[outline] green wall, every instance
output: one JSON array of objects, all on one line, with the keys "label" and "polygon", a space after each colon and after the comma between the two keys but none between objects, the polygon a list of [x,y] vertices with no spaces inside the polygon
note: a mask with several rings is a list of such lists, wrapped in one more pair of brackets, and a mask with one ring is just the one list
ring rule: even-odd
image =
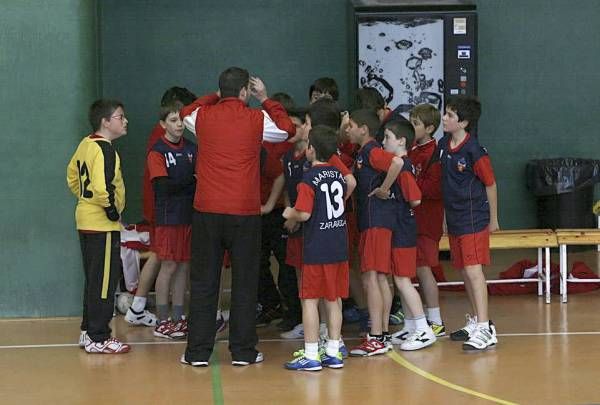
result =
[{"label": "green wall", "polygon": [[94,2],[76,0],[32,1],[3,1],[0,5],[0,106],[3,126],[0,174],[0,317],[35,317],[80,314],[83,276],[74,218],[75,201],[66,186],[66,165],[79,140],[88,130],[86,122],[87,107],[97,94],[97,76],[95,20],[96,8]]},{"label": "green wall", "polygon": [[[86,108],[96,96],[116,97],[125,102],[130,120],[129,135],[115,143],[122,157],[128,199],[125,219],[134,223],[141,218],[141,179],[146,138],[156,119],[156,110],[163,90],[173,85],[187,86],[199,94],[215,90],[219,72],[231,65],[243,66],[264,79],[270,92],[285,91],[304,104],[309,84],[317,77],[329,75],[340,82],[342,103],[347,104],[352,73],[347,0],[253,0],[195,1],[101,0],[97,16],[95,0],[1,1],[0,5],[0,106],[4,124],[0,208],[0,317],[78,315],[82,288],[81,262],[73,216],[74,202],[65,185],[65,167],[80,138],[87,133]],[[600,4],[593,0],[481,0],[477,2],[479,17],[479,88],[484,110],[480,126],[480,141],[490,150],[499,185],[501,225],[506,228],[535,227],[535,202],[525,188],[524,167],[527,159],[562,156],[600,157],[597,116],[600,111]]]}]

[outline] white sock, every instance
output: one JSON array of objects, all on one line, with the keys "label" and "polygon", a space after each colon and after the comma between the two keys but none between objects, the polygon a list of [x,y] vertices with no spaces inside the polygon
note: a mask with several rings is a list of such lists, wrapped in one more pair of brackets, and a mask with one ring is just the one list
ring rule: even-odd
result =
[{"label": "white sock", "polygon": [[136,296],[135,296],[131,307],[133,311],[137,312],[141,312],[145,309],[146,301],[147,301],[146,297]]},{"label": "white sock", "polygon": [[440,325],[442,324],[440,308],[438,307],[434,307],[436,308],[427,308],[427,319],[431,322]]},{"label": "white sock", "polygon": [[405,318],[405,327],[408,331],[412,332],[416,330],[416,326],[415,319],[409,318]]},{"label": "white sock", "polygon": [[319,346],[318,342],[311,343],[305,342],[304,347],[305,345],[305,349],[304,351],[305,357],[311,360],[319,360],[318,347]]},{"label": "white sock", "polygon": [[477,323],[478,327],[487,328],[489,328],[489,321],[484,321],[486,322],[479,322]]},{"label": "white sock", "polygon": [[326,338],[328,336],[328,332],[326,323],[320,323],[319,327],[319,331],[320,337],[324,337]]},{"label": "white sock", "polygon": [[326,349],[326,354],[331,357],[336,357],[338,352],[339,352],[340,344],[341,340],[327,340]]},{"label": "white sock", "polygon": [[429,328],[426,317],[424,316],[422,316],[414,319],[415,325],[415,330],[421,331],[425,330]]}]

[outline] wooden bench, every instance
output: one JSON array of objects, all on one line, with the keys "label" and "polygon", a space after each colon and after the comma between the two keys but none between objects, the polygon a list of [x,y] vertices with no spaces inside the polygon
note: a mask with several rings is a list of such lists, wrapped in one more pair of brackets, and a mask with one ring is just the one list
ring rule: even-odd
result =
[{"label": "wooden bench", "polygon": [[567,258],[567,246],[572,245],[600,245],[600,229],[591,229],[559,229],[556,231],[557,241],[559,246],[560,258],[560,288],[561,300],[563,303],[567,303],[567,283],[581,283],[600,282],[600,278],[590,279],[568,279]]},{"label": "wooden bench", "polygon": [[[538,275],[537,279],[527,278],[513,279],[485,280],[489,284],[512,283],[527,283],[538,282],[538,296],[542,296],[545,291],[545,301],[549,304],[551,299],[550,288],[550,248],[558,246],[556,235],[551,229],[526,229],[524,230],[501,230],[490,234],[490,250],[525,248],[537,248],[538,252]],[[443,235],[438,248],[443,251],[450,251],[448,235]],[[461,281],[455,282],[441,282],[437,284],[441,286],[450,285],[461,285],[465,283]],[[545,260],[542,259],[545,253]],[[545,267],[541,264],[545,262]]]}]

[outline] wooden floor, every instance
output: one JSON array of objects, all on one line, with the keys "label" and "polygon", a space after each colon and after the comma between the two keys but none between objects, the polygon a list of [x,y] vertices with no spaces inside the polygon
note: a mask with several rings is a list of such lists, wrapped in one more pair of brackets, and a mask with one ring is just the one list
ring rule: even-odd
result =
[{"label": "wooden floor", "polygon": [[[303,342],[280,340],[274,327],[261,329],[259,349],[265,353],[265,363],[239,368],[231,366],[225,334],[221,335],[210,368],[194,368],[181,365],[178,361],[185,344],[154,338],[150,328],[127,326],[120,316],[114,319],[113,328],[117,336],[133,344],[132,353],[119,356],[88,355],[77,347],[79,319],[13,320],[0,321],[0,404],[169,404],[173,403],[280,404],[468,404],[499,403],[538,404],[585,404],[600,403],[599,373],[600,366],[600,291],[570,296],[568,304],[561,304],[557,295],[550,306],[535,295],[490,297],[490,312],[498,328],[499,344],[494,351],[471,354],[463,353],[460,344],[444,338],[430,348],[416,352],[395,352],[385,356],[347,359],[343,370],[324,370],[319,373],[289,372],[281,366]],[[448,328],[453,329],[463,325],[468,302],[463,292],[443,292],[441,298],[443,315]],[[520,258],[534,258],[535,252],[494,253],[490,277]],[[570,255],[570,261],[583,260],[597,272],[600,265],[598,252],[589,251]],[[356,326],[349,325],[343,333],[349,347],[356,342]]]}]

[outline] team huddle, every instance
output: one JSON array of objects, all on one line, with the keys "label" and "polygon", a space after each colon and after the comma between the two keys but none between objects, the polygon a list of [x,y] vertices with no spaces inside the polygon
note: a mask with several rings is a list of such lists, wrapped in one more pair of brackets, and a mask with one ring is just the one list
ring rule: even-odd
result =
[{"label": "team huddle", "polygon": [[[429,103],[414,106],[407,121],[398,110],[390,110],[376,88],[357,89],[356,108],[350,112],[339,109],[337,84],[331,78],[316,79],[309,91],[309,107],[299,109],[288,94],[278,93],[269,98],[263,81],[234,66],[220,74],[218,92],[198,98],[182,87],[169,89],[161,100],[159,123],[148,142],[144,194],[144,218],[150,224],[152,255],[141,272],[138,290],[125,318],[130,324],[152,326],[156,337],[189,339],[181,364],[207,367],[217,333],[226,326],[219,308],[221,268],[230,266],[232,278],[229,339],[233,365],[244,366],[263,361],[264,355],[256,349],[256,329],[279,317],[283,338],[303,338],[305,344],[284,365],[285,369],[310,371],[343,367],[345,357],[383,355],[395,346],[407,351],[424,349],[446,334],[439,303],[439,291],[431,268],[438,266],[439,242],[444,230],[449,236],[452,266],[461,273],[471,306],[466,325],[450,334],[451,340],[462,341],[462,350],[483,351],[497,344],[496,329],[488,315],[487,288],[482,266],[490,264],[489,233],[499,229],[495,178],[487,151],[479,145],[475,130],[481,109],[478,99],[461,95],[446,101],[444,115]],[[123,104],[113,100],[98,100],[90,106],[89,117],[93,133],[82,140],[67,168],[68,186],[78,199],[76,214],[85,274],[85,283],[80,345],[87,353],[127,353],[131,346],[111,336],[110,322],[119,275],[120,218],[126,202],[120,159],[111,142],[128,132]],[[341,334],[347,302],[357,309],[365,335],[359,345],[347,349]],[[404,328],[392,334],[389,328],[399,305],[404,313]],[[156,278],[156,316],[146,309],[146,297]],[[270,270],[271,254],[279,264],[277,287]],[[183,137],[185,126],[196,136],[197,145]],[[437,143],[433,135],[442,122],[445,134]],[[261,110],[247,107],[251,96],[261,102]],[[190,291],[189,313],[185,317],[184,304],[188,284]],[[412,284],[418,278],[419,292]]]}]

